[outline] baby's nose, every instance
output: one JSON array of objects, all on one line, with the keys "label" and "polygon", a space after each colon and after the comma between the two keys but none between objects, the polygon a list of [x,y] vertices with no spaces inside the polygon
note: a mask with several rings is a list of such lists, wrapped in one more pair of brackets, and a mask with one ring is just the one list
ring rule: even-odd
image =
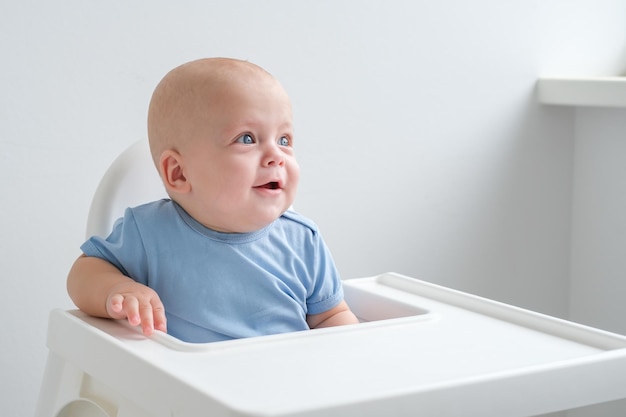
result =
[{"label": "baby's nose", "polygon": [[263,159],[263,166],[284,166],[284,156],[276,146],[271,146],[266,152]]}]

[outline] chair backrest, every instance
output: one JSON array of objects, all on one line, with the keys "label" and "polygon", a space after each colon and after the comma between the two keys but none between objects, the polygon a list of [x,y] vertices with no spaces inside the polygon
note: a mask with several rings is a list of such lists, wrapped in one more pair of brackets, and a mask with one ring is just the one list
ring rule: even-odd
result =
[{"label": "chair backrest", "polygon": [[93,198],[88,216],[86,232],[87,237],[95,235],[105,237],[109,234],[115,221],[122,216],[126,208],[167,197],[164,187],[152,160],[147,139],[143,139],[133,144],[121,153],[113,162],[104,175],[100,182]]}]

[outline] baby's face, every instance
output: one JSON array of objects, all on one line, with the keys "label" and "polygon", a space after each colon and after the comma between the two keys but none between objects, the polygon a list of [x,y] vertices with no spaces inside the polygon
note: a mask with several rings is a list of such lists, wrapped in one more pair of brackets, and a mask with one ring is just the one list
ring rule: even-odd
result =
[{"label": "baby's face", "polygon": [[201,116],[194,131],[194,139],[180,152],[185,162],[185,174],[192,187],[187,202],[192,207],[186,208],[199,222],[214,230],[239,233],[254,231],[266,226],[280,216],[294,201],[299,180],[299,168],[294,155],[291,104],[285,91],[274,79],[263,77],[260,82],[251,82],[245,85],[224,85],[214,92],[206,113]]}]

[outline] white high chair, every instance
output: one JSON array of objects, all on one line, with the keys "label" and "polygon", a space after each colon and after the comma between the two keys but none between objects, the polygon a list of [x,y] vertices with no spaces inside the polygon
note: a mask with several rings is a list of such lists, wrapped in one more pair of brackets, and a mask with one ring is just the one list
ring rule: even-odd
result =
[{"label": "white high chair", "polygon": [[86,231],[87,238],[94,235],[105,237],[111,230],[115,221],[122,216],[126,208],[168,197],[152,160],[148,140],[140,140],[130,146],[116,158],[106,172],[97,188],[93,198],[88,217]]},{"label": "white high chair", "polygon": [[[547,413],[626,397],[626,337],[565,321],[392,273],[344,281],[346,299],[363,324],[206,344],[188,344],[161,333],[148,339],[124,322],[89,317],[79,311],[51,311],[48,332],[49,355],[35,417],[112,417],[283,416],[443,416],[520,417]],[[144,141],[131,146],[112,164],[96,193],[88,220],[88,234],[104,234],[125,207],[165,196]]]}]

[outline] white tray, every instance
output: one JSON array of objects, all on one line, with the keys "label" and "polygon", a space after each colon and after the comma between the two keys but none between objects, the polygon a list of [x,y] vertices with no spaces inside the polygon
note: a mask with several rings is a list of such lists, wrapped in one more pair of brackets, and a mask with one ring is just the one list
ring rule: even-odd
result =
[{"label": "white tray", "polygon": [[[71,416],[71,408],[93,407],[93,416],[329,416],[479,416],[484,417],[529,416],[582,406],[626,397],[626,337],[620,336],[503,304],[388,272],[376,277],[344,280],[345,295],[353,310],[365,323],[350,326],[205,344],[188,344],[161,333],[149,339],[122,322],[89,317],[80,312],[56,310],[51,313],[48,340],[50,356],[36,416]],[[60,384],[59,380],[72,387],[50,391],[49,384]]]}]

